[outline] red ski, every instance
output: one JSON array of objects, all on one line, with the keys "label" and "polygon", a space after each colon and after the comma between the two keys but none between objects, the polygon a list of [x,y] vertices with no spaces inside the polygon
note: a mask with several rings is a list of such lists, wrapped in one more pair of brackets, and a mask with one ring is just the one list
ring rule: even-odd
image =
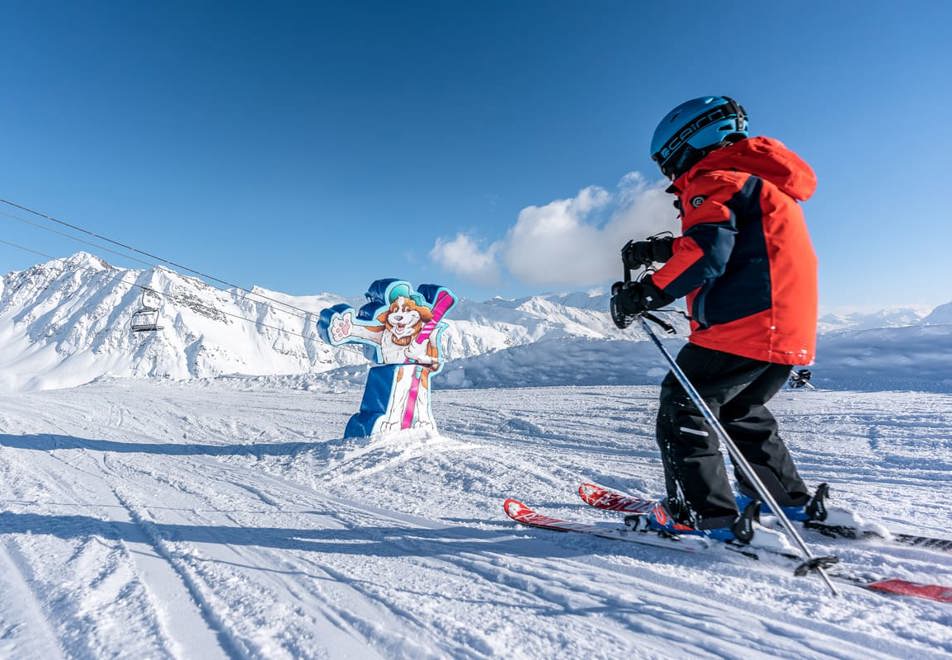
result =
[{"label": "red ski", "polygon": [[678,536],[664,537],[652,532],[635,531],[618,525],[608,526],[564,520],[551,517],[538,513],[520,501],[510,498],[502,505],[508,517],[523,525],[560,532],[576,532],[613,540],[624,541],[692,553],[708,550],[711,545],[710,541],[698,536]]},{"label": "red ski", "polygon": [[[831,573],[831,578],[841,582],[846,582],[876,592],[921,598],[946,603],[952,603],[952,587],[940,585],[918,583],[900,579],[885,579],[872,581],[847,573],[836,571]],[[585,482],[578,487],[578,494],[583,501],[598,509],[629,514],[646,514],[657,502],[616,492],[598,485]],[[895,534],[895,539],[901,543],[931,547],[924,541],[932,541],[932,547],[943,550],[947,548],[936,544],[944,540]],[[844,533],[842,536],[848,538],[858,538]]]},{"label": "red ski", "polygon": [[[856,539],[877,539],[933,550],[952,552],[952,540],[890,531],[891,537],[885,537],[877,533],[860,530],[846,526],[811,521],[802,524],[807,528],[815,530],[824,535],[833,538]],[[620,493],[586,481],[578,487],[578,494],[583,501],[597,509],[630,514],[646,514],[657,502]]]},{"label": "red ski", "polygon": [[867,584],[866,588],[878,591],[900,595],[917,597],[947,603],[952,603],[952,587],[917,583],[899,579],[889,579]]},{"label": "red ski", "polygon": [[582,500],[595,508],[629,514],[647,514],[658,502],[633,497],[616,492],[591,483],[582,483],[578,489],[578,493]]}]

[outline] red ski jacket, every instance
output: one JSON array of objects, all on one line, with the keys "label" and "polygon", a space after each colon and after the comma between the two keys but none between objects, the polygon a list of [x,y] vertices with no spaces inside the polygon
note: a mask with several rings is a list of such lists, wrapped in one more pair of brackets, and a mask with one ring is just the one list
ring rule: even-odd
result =
[{"label": "red ski jacket", "polygon": [[691,342],[700,346],[758,360],[789,365],[811,364],[815,356],[817,311],[817,261],[798,201],[807,200],[817,188],[813,169],[776,139],[755,136],[712,152],[674,182],[669,191],[679,195],[683,235],[673,242],[673,257],[651,277],[654,284],[676,299],[685,296],[692,321]]}]

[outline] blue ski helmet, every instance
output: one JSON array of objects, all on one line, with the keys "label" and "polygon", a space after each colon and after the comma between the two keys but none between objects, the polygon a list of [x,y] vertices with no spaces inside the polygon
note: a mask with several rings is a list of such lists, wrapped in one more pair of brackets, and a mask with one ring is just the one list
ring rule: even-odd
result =
[{"label": "blue ski helmet", "polygon": [[748,137],[746,110],[731,98],[726,96],[706,96],[690,100],[676,107],[663,118],[655,130],[651,143],[651,156],[658,164],[664,175],[673,179],[684,173],[714,148]]}]

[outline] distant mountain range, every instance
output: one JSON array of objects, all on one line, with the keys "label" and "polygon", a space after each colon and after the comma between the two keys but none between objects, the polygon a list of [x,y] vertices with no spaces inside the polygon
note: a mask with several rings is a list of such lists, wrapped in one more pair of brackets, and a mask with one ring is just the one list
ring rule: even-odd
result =
[{"label": "distant mountain range", "polygon": [[[364,301],[327,293],[310,296],[293,296],[260,288],[253,289],[255,296],[240,290],[224,291],[162,267],[140,270],[116,267],[93,255],[81,251],[67,258],[56,259],[4,276],[0,282],[0,390],[34,390],[76,386],[104,376],[137,377],[206,378],[229,374],[272,375],[315,373],[367,362],[360,349],[333,349],[318,337],[315,323],[321,309],[344,301],[359,307]],[[565,296],[539,296],[517,300],[494,299],[483,303],[461,301],[451,314],[452,324],[445,336],[450,359],[470,357],[545,340],[573,337],[597,339],[638,339],[637,333],[622,333],[610,322],[606,297],[572,294]],[[164,293],[159,313],[160,332],[132,333],[129,322],[141,304],[142,286]]]},{"label": "distant mountain range", "polygon": [[[253,296],[241,290],[221,291],[199,280],[159,267],[143,270],[118,268],[91,254],[82,252],[5,275],[0,282],[0,390],[36,390],[75,386],[103,377],[135,377],[206,378],[226,375],[277,376],[319,374],[340,368],[367,364],[361,350],[332,348],[319,339],[315,325],[320,309],[343,301],[358,306],[364,301],[328,293],[299,297],[255,287]],[[474,386],[543,384],[656,382],[660,363],[648,345],[633,347],[631,343],[645,340],[639,329],[617,330],[607,313],[608,295],[575,294],[541,295],[512,300],[497,298],[482,302],[462,300],[450,314],[451,326],[446,334],[448,358],[459,363],[449,365],[444,380],[448,386]],[[821,319],[820,328],[836,346],[855,345],[844,336],[870,329],[952,325],[952,302],[932,310],[897,309],[868,314],[828,315]],[[132,333],[129,322],[141,303],[142,290],[137,285],[165,293],[159,312],[160,332]],[[683,334],[687,323],[680,318],[676,323]]]},{"label": "distant mountain range", "polygon": [[[278,305],[254,301],[242,291],[225,292],[161,267],[142,271],[114,267],[98,257],[82,252],[5,275],[0,282],[0,390],[32,390],[75,386],[103,376],[136,377],[160,376],[173,378],[206,377],[229,373],[270,374],[321,371],[364,360],[356,350],[335,350],[318,339],[312,315],[293,314]],[[158,314],[162,330],[152,333],[131,333],[130,320],[140,305],[142,290],[134,285],[145,286],[173,296],[174,301],[165,298]],[[300,303],[314,309],[341,301],[339,296],[304,297]],[[238,317],[254,319],[259,325],[245,321]]]}]

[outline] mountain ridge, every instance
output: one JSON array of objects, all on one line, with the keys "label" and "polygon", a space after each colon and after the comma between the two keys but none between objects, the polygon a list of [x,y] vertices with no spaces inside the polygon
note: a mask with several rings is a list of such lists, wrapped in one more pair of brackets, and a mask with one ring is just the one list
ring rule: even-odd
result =
[{"label": "mountain ridge", "polygon": [[[160,266],[144,269],[121,268],[85,251],[52,260],[0,277],[0,390],[25,391],[77,386],[100,378],[155,377],[178,379],[214,378],[224,376],[290,376],[323,373],[367,364],[367,359],[357,347],[332,348],[317,336],[316,317],[322,308],[343,302],[359,307],[364,300],[330,293],[296,296],[259,287],[224,290]],[[531,381],[534,372],[547,383],[617,382],[618,378],[600,377],[592,370],[603,370],[614,360],[636,361],[622,381],[645,382],[656,377],[657,363],[644,349],[626,350],[624,346],[646,339],[638,326],[622,331],[615,327],[607,313],[609,294],[576,292],[533,295],[516,299],[494,298],[482,302],[462,299],[451,313],[445,337],[448,361],[462,361],[448,366],[447,385],[491,384],[493,368],[506,370],[505,382]],[[935,308],[931,314],[909,308],[822,317],[820,328],[840,355],[858,354],[850,344],[852,333],[884,327],[940,325],[952,322],[952,303]],[[133,333],[128,326],[146,288],[162,294],[159,333]],[[528,368],[531,362],[567,362],[563,368]],[[687,334],[687,321],[672,314],[681,335]],[[572,367],[580,359],[590,366]],[[486,357],[517,348],[504,356]],[[585,369],[580,377],[572,368]]]}]

